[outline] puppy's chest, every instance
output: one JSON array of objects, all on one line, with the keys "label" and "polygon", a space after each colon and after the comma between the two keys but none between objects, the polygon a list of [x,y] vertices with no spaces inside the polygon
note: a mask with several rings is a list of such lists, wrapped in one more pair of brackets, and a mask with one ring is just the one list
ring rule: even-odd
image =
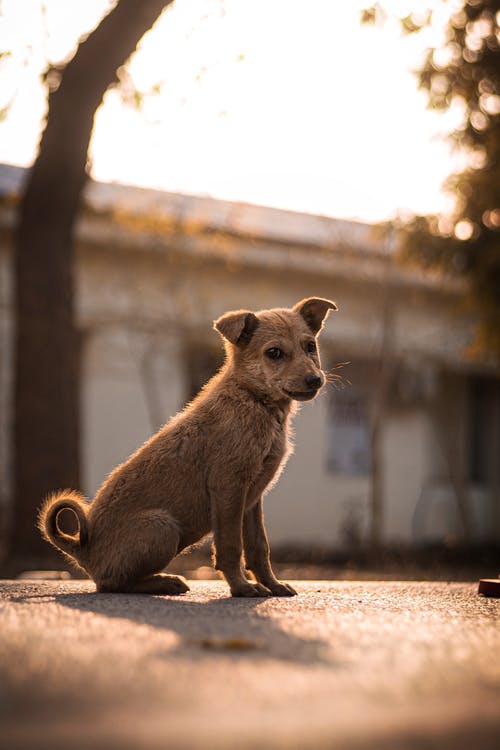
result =
[{"label": "puppy's chest", "polygon": [[286,424],[274,428],[265,434],[261,434],[260,439],[257,439],[256,445],[259,449],[251,473],[253,482],[265,486],[271,481],[287,454],[289,449],[288,444],[288,432]]}]

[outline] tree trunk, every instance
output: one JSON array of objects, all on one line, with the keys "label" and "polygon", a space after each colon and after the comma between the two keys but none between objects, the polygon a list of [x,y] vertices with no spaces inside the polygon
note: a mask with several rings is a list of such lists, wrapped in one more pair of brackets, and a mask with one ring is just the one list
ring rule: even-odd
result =
[{"label": "tree trunk", "polygon": [[384,497],[383,444],[382,438],[383,434],[382,428],[383,424],[382,414],[375,418],[371,431],[371,472],[370,495],[370,517],[369,540],[370,546],[372,550],[376,550],[380,547],[382,536],[383,527]]},{"label": "tree trunk", "polygon": [[73,235],[81,194],[86,178],[87,153],[96,110],[109,86],[116,80],[117,69],[130,57],[140,39],[171,0],[121,0],[82,44],[62,73],[59,86],[49,97],[47,124],[41,140],[38,157],[31,171],[21,204],[15,241],[16,315],[14,407],[14,495],[11,557],[28,560],[51,557],[50,549],[35,528],[37,510],[43,497],[51,490],[79,485],[79,443],[78,342],[75,324]]},{"label": "tree trunk", "polygon": [[395,366],[394,347],[394,308],[396,303],[394,294],[391,287],[392,249],[393,238],[392,233],[386,238],[384,278],[383,285],[380,292],[382,305],[381,316],[381,341],[378,359],[378,370],[375,377],[372,407],[370,444],[371,450],[371,469],[369,503],[370,513],[369,542],[373,551],[379,550],[382,542],[384,522],[385,488],[385,467],[383,441],[390,391],[391,380]]}]

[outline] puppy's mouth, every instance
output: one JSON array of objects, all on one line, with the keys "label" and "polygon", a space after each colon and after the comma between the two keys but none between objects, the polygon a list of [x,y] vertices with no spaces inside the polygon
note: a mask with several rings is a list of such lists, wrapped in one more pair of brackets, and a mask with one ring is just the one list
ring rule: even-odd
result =
[{"label": "puppy's mouth", "polygon": [[294,400],[301,401],[306,401],[314,399],[320,389],[310,389],[303,391],[291,391],[285,390],[286,395],[290,398]]}]

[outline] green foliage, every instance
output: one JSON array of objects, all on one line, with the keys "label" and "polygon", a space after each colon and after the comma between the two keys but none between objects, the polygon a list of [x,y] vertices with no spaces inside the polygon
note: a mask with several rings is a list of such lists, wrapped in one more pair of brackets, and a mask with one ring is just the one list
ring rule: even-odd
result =
[{"label": "green foliage", "polygon": [[[466,0],[460,5],[443,0],[443,4],[450,8],[442,45],[429,49],[418,75],[420,88],[426,92],[430,108],[445,110],[457,104],[464,110],[462,125],[449,136],[454,143],[467,151],[469,165],[463,172],[449,176],[444,188],[455,196],[455,208],[451,217],[417,217],[405,227],[405,254],[428,266],[439,266],[451,272],[464,274],[469,279],[473,302],[481,317],[480,343],[500,359],[500,0]],[[433,22],[432,9],[418,11],[400,20],[403,33],[416,33]],[[362,13],[362,22],[375,24],[380,21],[381,7],[378,3]]]}]

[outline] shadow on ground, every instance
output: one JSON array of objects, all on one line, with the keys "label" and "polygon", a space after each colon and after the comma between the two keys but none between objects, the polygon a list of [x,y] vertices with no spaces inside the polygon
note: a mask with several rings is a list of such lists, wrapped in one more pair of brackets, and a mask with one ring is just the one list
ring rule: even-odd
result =
[{"label": "shadow on ground", "polygon": [[168,650],[168,658],[175,658],[176,652],[186,657],[186,649],[198,652],[197,658],[219,658],[221,652],[234,659],[252,655],[252,659],[278,659],[302,664],[327,663],[332,664],[326,641],[300,637],[284,630],[272,614],[272,598],[242,598],[222,597],[200,601],[193,601],[182,597],[163,597],[141,594],[105,594],[90,591],[90,593],[36,594],[14,597],[10,601],[21,603],[53,596],[55,602],[70,609],[93,613],[108,618],[115,618],[175,633],[179,638],[177,648]]}]

